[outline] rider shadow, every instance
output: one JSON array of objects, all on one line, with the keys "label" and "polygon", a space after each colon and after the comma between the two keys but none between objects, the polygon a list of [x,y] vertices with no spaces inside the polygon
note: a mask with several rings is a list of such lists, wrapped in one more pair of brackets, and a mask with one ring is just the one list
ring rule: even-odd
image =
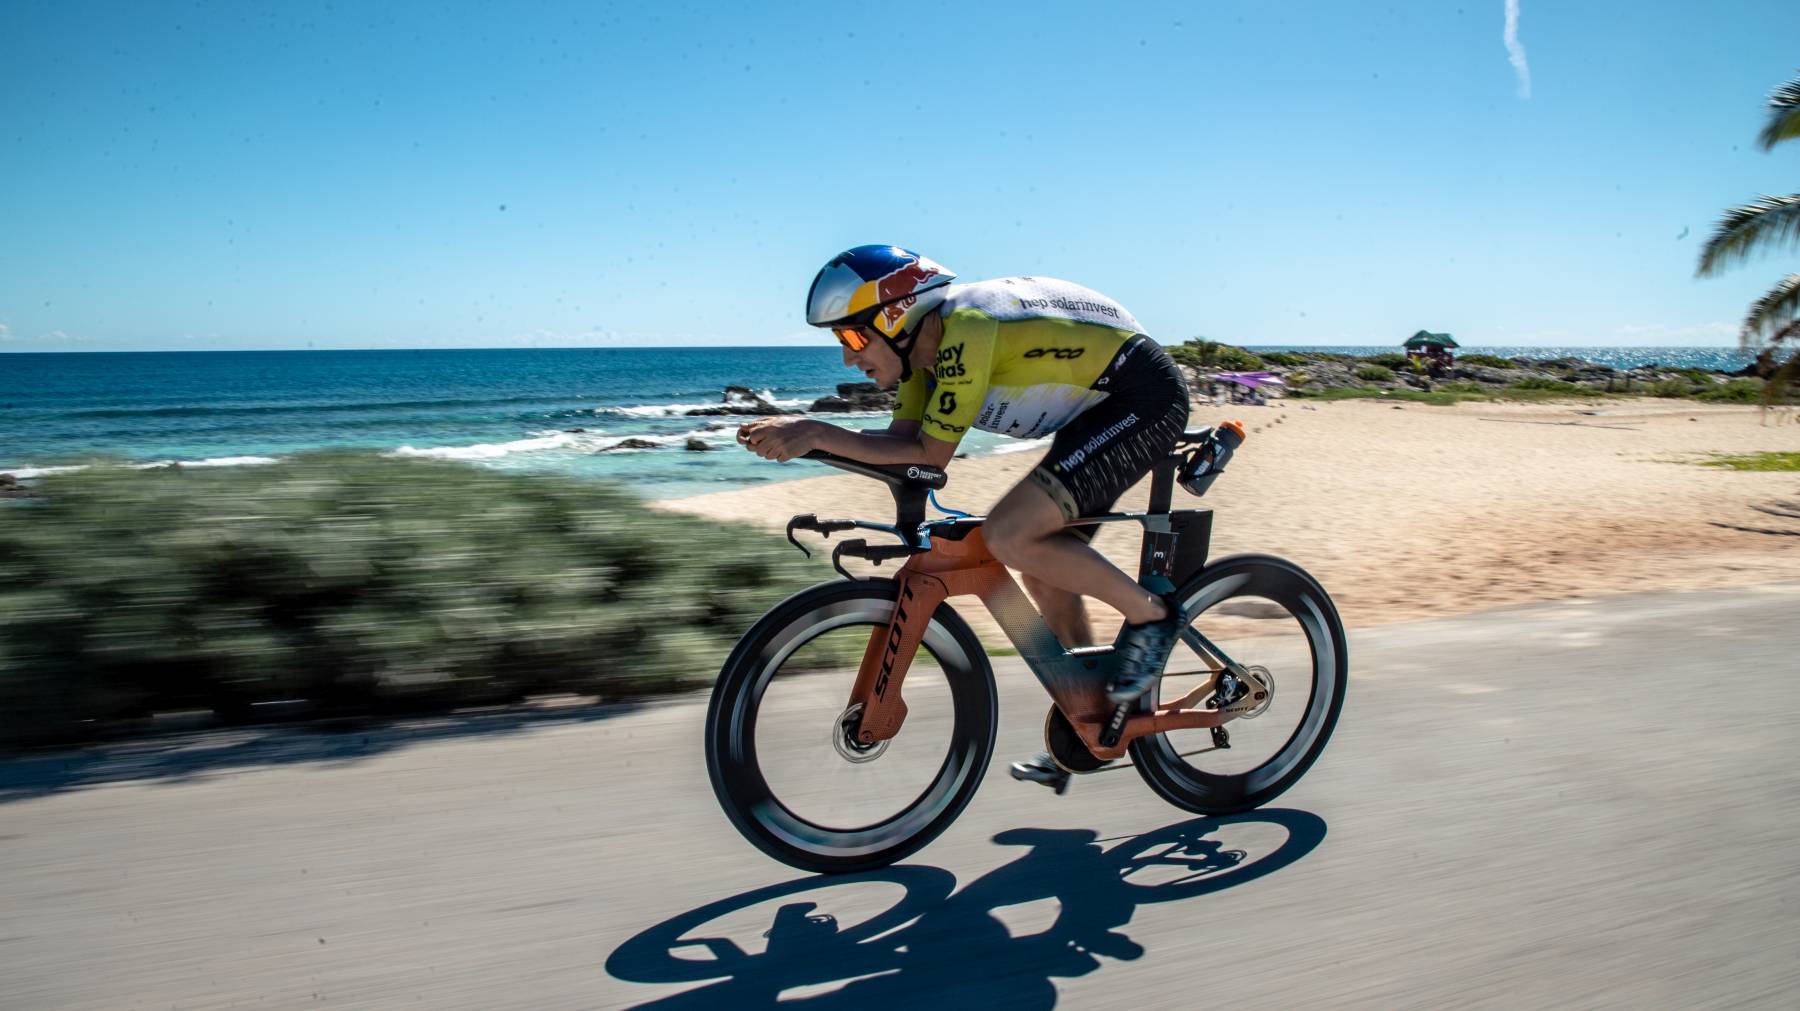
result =
[{"label": "rider shadow", "polygon": [[[1324,820],[1307,812],[1280,809],[1180,822],[1103,848],[1090,830],[1015,829],[994,837],[997,844],[1030,846],[1025,854],[954,893],[955,877],[940,868],[912,865],[832,878],[810,877],[746,892],[695,909],[640,932],[611,953],[605,968],[615,979],[644,983],[719,981],[641,1007],[914,1007],[927,1000],[994,1007],[1052,1008],[1057,1003],[1053,979],[1084,976],[1102,968],[1101,956],[1122,961],[1138,960],[1146,950],[1122,931],[1140,904],[1194,899],[1278,871],[1315,849],[1325,836]],[[898,904],[864,922],[841,928],[834,916],[817,913],[818,902],[797,899],[778,906],[762,953],[750,953],[729,937],[707,936],[706,925],[737,911],[842,885],[872,882],[900,886],[906,894]],[[994,911],[1044,899],[1056,899],[1061,909],[1049,928],[1016,938]],[[1208,836],[1233,825],[1274,826],[1286,834],[1281,844],[1254,854]]]}]

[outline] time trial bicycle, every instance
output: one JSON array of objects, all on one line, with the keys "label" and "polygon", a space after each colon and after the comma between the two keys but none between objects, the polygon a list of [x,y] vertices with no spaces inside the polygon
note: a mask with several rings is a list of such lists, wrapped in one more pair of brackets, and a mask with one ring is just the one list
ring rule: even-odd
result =
[{"label": "time trial bicycle", "polygon": [[[981,517],[959,514],[926,520],[926,499],[947,482],[944,470],[922,465],[871,465],[815,451],[808,458],[886,482],[896,503],[895,523],[798,515],[787,524],[788,539],[803,550],[796,531],[831,534],[858,528],[891,534],[899,543],[838,542],[831,562],[845,578],[804,589],[776,606],[741,637],[720,672],[706,716],[705,745],[710,780],[727,817],[750,842],[780,862],[813,872],[846,873],[886,866],[920,849],[947,828],[969,803],[985,774],[995,746],[999,697],[987,651],[947,598],[970,595],[980,599],[1052,700],[1044,728],[1046,748],[1064,774],[1082,775],[1131,766],[1163,800],[1202,815],[1233,814],[1263,805],[1296,783],[1323,751],[1342,708],[1348,673],[1347,643],[1339,614],[1319,582],[1294,563],[1266,554],[1235,555],[1208,562],[1213,513],[1209,508],[1170,509],[1174,485],[1204,495],[1245,436],[1239,423],[1184,432],[1176,451],[1153,467],[1148,509],[1084,518],[1078,524],[1138,523],[1143,527],[1138,579],[1151,592],[1176,595],[1189,618],[1176,651],[1156,686],[1134,702],[1114,706],[1105,695],[1118,644],[1067,648],[1057,639],[1017,583],[984,545]],[[891,578],[857,577],[844,567],[844,558],[905,562]]]}]

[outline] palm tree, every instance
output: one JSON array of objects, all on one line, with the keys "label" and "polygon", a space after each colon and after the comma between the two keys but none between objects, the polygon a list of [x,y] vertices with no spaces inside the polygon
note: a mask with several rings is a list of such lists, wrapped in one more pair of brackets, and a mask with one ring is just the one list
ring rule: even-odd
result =
[{"label": "palm tree", "polygon": [[[1710,277],[1748,258],[1753,251],[1770,246],[1792,246],[1800,243],[1800,194],[1776,197],[1765,195],[1754,201],[1728,210],[1701,252],[1697,275]],[[1776,362],[1792,347],[1800,346],[1800,273],[1789,274],[1752,305],[1740,329],[1740,342],[1746,350],[1759,350],[1759,361]],[[1768,98],[1769,120],[1757,138],[1764,151],[1783,141],[1800,138],[1800,76],[1778,87]],[[1800,353],[1792,354],[1770,375],[1765,394],[1765,404],[1800,371]]]}]

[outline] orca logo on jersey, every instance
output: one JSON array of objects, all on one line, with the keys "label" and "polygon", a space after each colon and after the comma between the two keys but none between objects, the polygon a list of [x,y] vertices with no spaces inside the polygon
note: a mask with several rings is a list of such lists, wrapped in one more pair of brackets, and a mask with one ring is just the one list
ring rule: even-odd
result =
[{"label": "orca logo on jersey", "polygon": [[949,391],[944,391],[939,395],[938,409],[937,413],[946,415],[954,413],[956,406],[956,398],[953,392]]},{"label": "orca logo on jersey", "polygon": [[1059,359],[1073,359],[1081,357],[1085,352],[1085,348],[1035,348],[1025,352],[1023,357],[1028,358],[1053,357]]}]

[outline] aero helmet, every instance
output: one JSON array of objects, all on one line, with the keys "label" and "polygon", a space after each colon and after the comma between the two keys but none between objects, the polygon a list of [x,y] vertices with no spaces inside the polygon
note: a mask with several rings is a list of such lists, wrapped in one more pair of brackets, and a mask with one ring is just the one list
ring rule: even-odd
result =
[{"label": "aero helmet", "polygon": [[871,326],[891,342],[902,341],[909,347],[919,322],[943,301],[955,274],[937,263],[905,248],[887,245],[862,245],[842,252],[826,264],[815,277],[807,297],[806,318],[810,326],[845,327]]}]

